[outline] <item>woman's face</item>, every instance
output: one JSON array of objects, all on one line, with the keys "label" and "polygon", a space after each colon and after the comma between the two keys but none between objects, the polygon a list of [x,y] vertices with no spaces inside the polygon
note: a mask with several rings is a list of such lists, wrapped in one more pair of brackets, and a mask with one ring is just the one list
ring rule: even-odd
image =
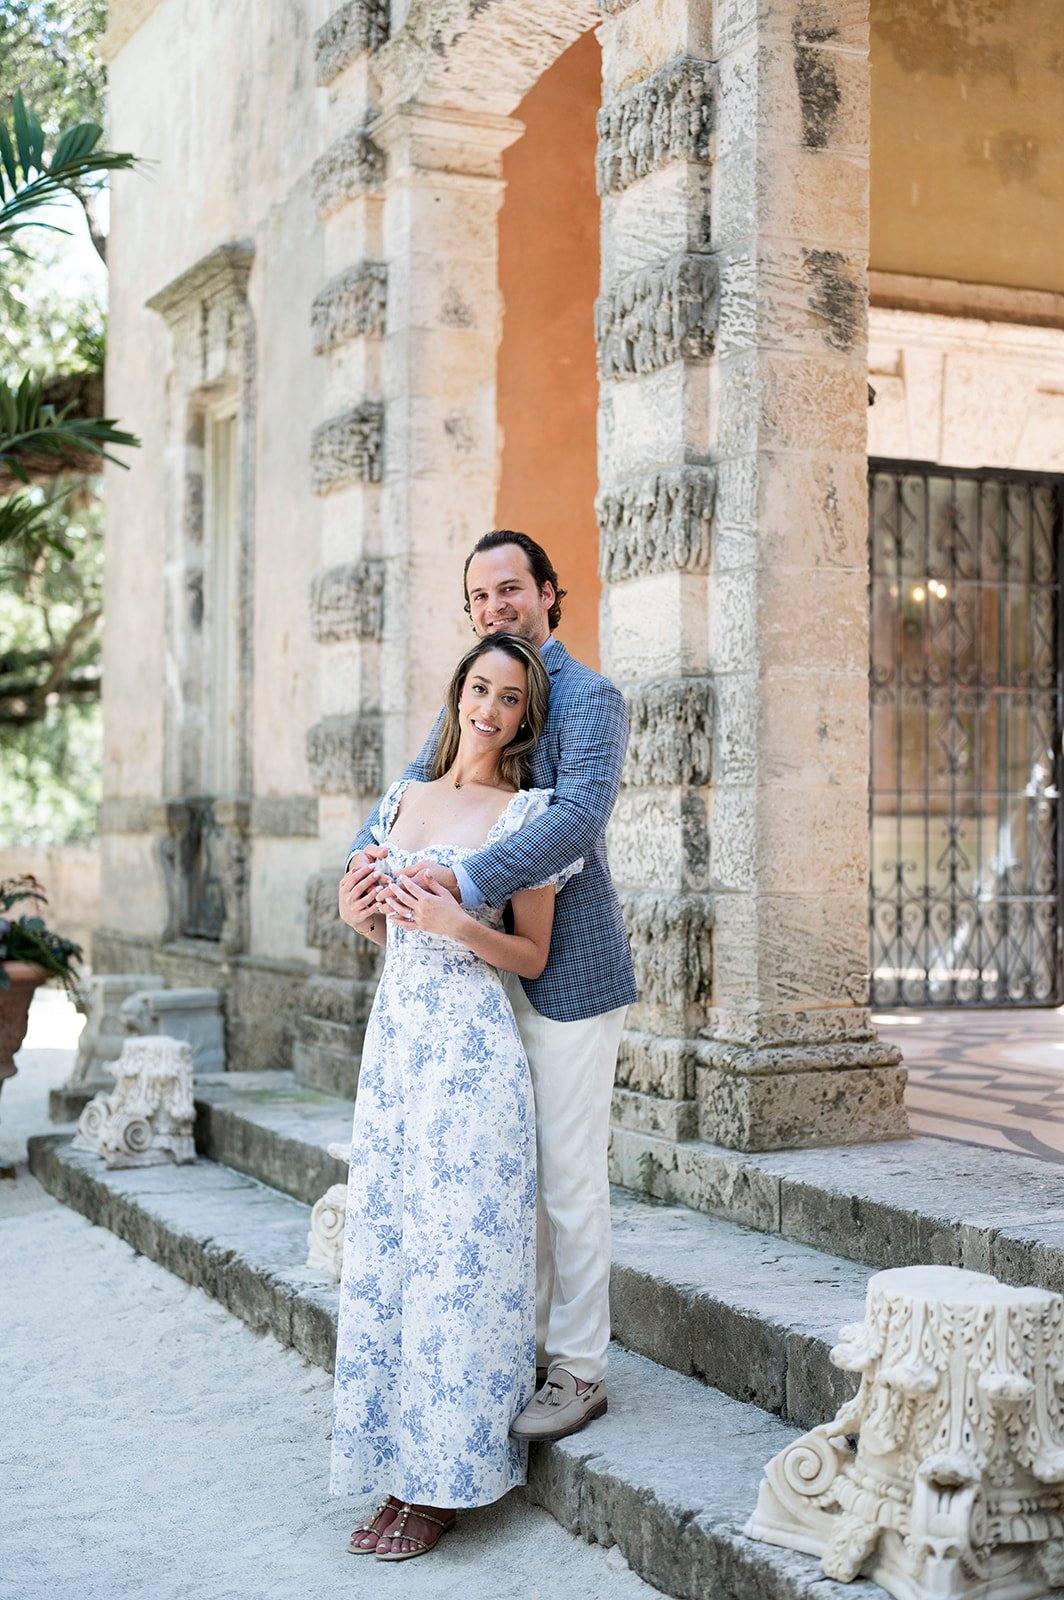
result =
[{"label": "woman's face", "polygon": [[501,751],[514,741],[526,713],[528,698],[527,671],[524,664],[501,650],[487,650],[476,659],[468,672],[459,699],[459,720],[461,735],[474,750]]}]

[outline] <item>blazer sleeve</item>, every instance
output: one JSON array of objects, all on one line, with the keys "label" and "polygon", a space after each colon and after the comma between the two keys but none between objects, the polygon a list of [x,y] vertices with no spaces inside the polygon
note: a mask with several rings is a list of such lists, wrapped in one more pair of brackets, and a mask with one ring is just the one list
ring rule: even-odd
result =
[{"label": "blazer sleeve", "polygon": [[[420,752],[409,764],[400,781],[428,781],[431,777],[431,769],[445,714],[441,710]],[[372,829],[381,821],[381,807],[386,796],[382,795],[365,820],[361,828],[349,847],[346,858],[348,865],[353,855],[376,842]]]},{"label": "blazer sleeve", "polygon": [[561,720],[559,758],[553,797],[542,817],[530,822],[508,838],[465,860],[463,866],[489,906],[502,906],[514,893],[557,877],[580,858],[586,858],[603,833],[617,798],[627,745],[628,719],[623,697],[614,686],[599,677],[570,696]]}]

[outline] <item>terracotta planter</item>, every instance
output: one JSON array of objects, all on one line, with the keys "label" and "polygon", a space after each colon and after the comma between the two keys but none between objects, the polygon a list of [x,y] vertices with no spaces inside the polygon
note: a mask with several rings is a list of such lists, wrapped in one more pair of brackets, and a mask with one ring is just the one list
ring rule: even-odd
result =
[{"label": "terracotta planter", "polygon": [[0,989],[0,1088],[7,1078],[14,1076],[17,1070],[13,1057],[22,1044],[27,1027],[29,1007],[36,988],[47,980],[48,974],[44,969],[34,964],[20,961],[4,961],[2,965],[11,985]]}]

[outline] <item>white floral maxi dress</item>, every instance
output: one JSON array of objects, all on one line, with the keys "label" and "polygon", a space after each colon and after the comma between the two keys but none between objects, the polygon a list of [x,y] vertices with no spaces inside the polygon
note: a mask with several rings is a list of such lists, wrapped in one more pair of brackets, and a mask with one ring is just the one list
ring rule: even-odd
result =
[{"label": "white floral maxi dress", "polygon": [[[527,1060],[498,971],[453,939],[393,925],[364,1043],[353,1128],[338,1327],[330,1489],[333,1494],[399,1499],[444,1507],[474,1507],[491,1503],[525,1480],[527,1447],[509,1437],[509,1425],[534,1392],[536,1171],[534,1116]],[[487,843],[496,843],[545,810],[552,791],[530,790],[516,794],[490,831]],[[446,866],[476,852],[452,846],[414,853],[391,847],[387,864],[396,872],[429,855]],[[375,837],[386,840],[406,784],[399,783],[385,796]],[[503,914],[483,907],[476,916],[498,927]]]}]

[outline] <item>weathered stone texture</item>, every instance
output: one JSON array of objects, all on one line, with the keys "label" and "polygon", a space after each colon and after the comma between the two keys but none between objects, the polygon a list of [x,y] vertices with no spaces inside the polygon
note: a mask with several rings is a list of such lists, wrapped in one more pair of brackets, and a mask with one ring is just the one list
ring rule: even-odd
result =
[{"label": "weathered stone texture", "polygon": [[387,267],[381,263],[362,261],[334,277],[316,297],[312,305],[311,318],[315,354],[324,354],[335,346],[355,337],[383,337],[385,330],[387,287]]},{"label": "weathered stone texture", "polygon": [[377,402],[356,406],[314,429],[311,451],[312,485],[316,493],[323,493],[353,482],[380,483],[383,475],[383,406]]},{"label": "weathered stone texture", "polygon": [[306,742],[307,759],[313,786],[317,794],[362,794],[380,791],[381,785],[382,733],[380,719],[377,715],[356,714],[325,718],[308,730]]},{"label": "weathered stone texture", "polygon": [[696,1102],[670,1099],[635,1092],[618,1086],[613,1092],[611,1108],[611,1122],[618,1128],[628,1129],[676,1141],[688,1140],[698,1136],[698,1108]]},{"label": "weathered stone texture", "polygon": [[390,0],[346,0],[316,32],[314,44],[316,80],[319,85],[327,85],[353,60],[363,53],[376,50],[388,39],[390,28]]},{"label": "weathered stone texture", "polygon": [[311,174],[312,191],[319,220],[324,220],[344,203],[379,185],[384,177],[385,159],[382,151],[362,129],[355,129],[337,140],[314,164]]},{"label": "weathered stone texture", "polygon": [[680,253],[661,265],[635,273],[595,302],[595,328],[600,372],[606,378],[623,378],[654,372],[673,362],[698,360],[712,353],[718,317],[717,264],[711,256]]},{"label": "weathered stone texture", "polygon": [[311,619],[314,638],[320,642],[380,638],[383,630],[384,572],[382,561],[371,559],[342,565],[320,572],[313,582],[311,597]]},{"label": "weathered stone texture", "polygon": [[712,63],[684,56],[666,65],[601,109],[597,121],[599,141],[595,164],[599,194],[616,194],[672,160],[706,162],[709,157],[714,118],[715,72]]},{"label": "weathered stone texture", "polygon": [[625,777],[627,783],[644,785],[707,785],[711,777],[711,746],[713,730],[713,686],[708,678],[690,678],[640,685],[627,694],[630,729]]},{"label": "weathered stone texture", "polygon": [[640,787],[625,785],[608,828],[608,848],[616,882],[632,886],[652,886],[664,892],[706,892],[710,886],[710,851],[707,791],[677,785]]},{"label": "weathered stone texture", "polygon": [[639,1093],[677,1100],[692,1100],[696,1094],[696,1071],[700,1057],[700,1045],[694,1041],[666,1038],[649,1033],[626,1029],[622,1037],[618,1055],[615,1081],[620,1086]]},{"label": "weathered stone texture", "polygon": [[909,1134],[903,1099],[906,1074],[902,1068],[888,1066],[756,1076],[706,1069],[699,1074],[699,1126],[702,1139],[739,1150],[803,1148],[904,1138]]},{"label": "weathered stone texture", "polygon": [[633,577],[662,572],[706,572],[709,568],[711,525],[715,495],[715,473],[710,467],[689,466],[653,475],[600,494],[595,501],[600,533],[600,571],[605,581],[616,582]]},{"label": "weathered stone texture", "polygon": [[630,943],[641,1000],[671,1006],[706,1006],[711,994],[713,954],[712,949],[712,905],[707,896],[631,892],[621,895],[622,909]]}]

